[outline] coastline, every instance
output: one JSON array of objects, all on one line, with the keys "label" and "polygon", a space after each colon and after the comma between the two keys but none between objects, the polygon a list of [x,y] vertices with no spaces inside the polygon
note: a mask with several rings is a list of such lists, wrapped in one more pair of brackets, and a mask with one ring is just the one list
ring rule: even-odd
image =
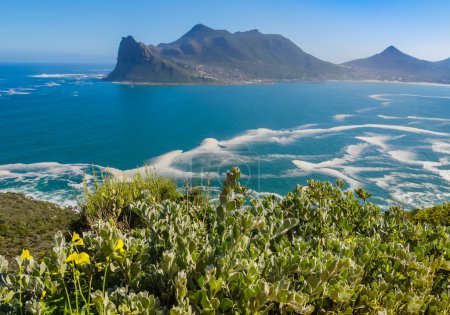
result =
[{"label": "coastline", "polygon": [[429,86],[433,86],[450,87],[450,83],[446,84],[447,83],[439,83],[415,81],[411,81],[385,80],[326,80],[326,82],[339,82],[360,83],[382,83],[403,84],[410,85]]},{"label": "coastline", "polygon": [[403,84],[412,85],[427,86],[431,86],[450,87],[450,83],[440,83],[417,81],[379,80],[350,80],[352,79],[340,80],[330,79],[321,81],[319,80],[315,81],[301,80],[271,80],[232,82],[229,83],[225,82],[220,82],[214,83],[210,82],[206,83],[168,83],[146,82],[120,81],[110,81],[102,79],[103,81],[121,85],[138,86],[234,86],[257,85],[264,85],[281,84],[285,83],[288,84],[303,83],[318,84],[330,82],[353,83],[382,83]]}]

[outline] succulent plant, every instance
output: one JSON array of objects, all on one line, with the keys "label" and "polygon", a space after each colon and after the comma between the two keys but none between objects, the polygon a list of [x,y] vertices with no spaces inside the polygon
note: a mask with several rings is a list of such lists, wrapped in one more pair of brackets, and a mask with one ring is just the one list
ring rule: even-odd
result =
[{"label": "succulent plant", "polygon": [[[43,314],[62,313],[105,314],[337,314],[448,314],[450,310],[450,227],[411,222],[400,208],[392,208],[384,212],[366,199],[367,193],[358,192],[361,202],[353,192],[344,191],[342,185],[311,181],[305,186],[299,186],[280,200],[271,195],[258,200],[239,193],[239,169],[234,169],[227,176],[219,204],[168,200],[157,202],[146,199],[126,205],[141,222],[140,228],[125,230],[116,226],[114,221],[99,221],[87,232],[67,240],[60,233],[56,235],[53,250],[39,263],[26,255],[19,262],[19,272],[9,271],[7,261],[0,256],[0,313],[34,313]],[[76,261],[69,258],[83,253],[87,254]],[[246,197],[245,204],[238,199]]]}]

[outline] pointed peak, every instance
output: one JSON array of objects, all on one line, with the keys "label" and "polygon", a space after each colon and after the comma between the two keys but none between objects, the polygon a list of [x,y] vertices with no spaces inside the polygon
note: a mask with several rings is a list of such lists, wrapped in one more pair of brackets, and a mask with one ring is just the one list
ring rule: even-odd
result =
[{"label": "pointed peak", "polygon": [[189,38],[189,39],[202,37],[206,37],[214,35],[223,32],[223,31],[213,29],[203,24],[196,24],[194,27],[181,37],[182,38]]},{"label": "pointed peak", "polygon": [[194,38],[200,36],[206,36],[214,32],[215,32],[215,30],[203,24],[196,24],[195,26],[190,29],[187,33],[182,36],[182,38]]},{"label": "pointed peak", "polygon": [[213,29],[203,24],[199,23],[195,25],[194,25],[192,29],[191,28],[190,32],[204,31],[208,31],[213,30]]},{"label": "pointed peak", "polygon": [[402,53],[401,51],[394,46],[392,45],[391,45],[388,47],[384,50],[383,50],[382,54],[395,54]]}]

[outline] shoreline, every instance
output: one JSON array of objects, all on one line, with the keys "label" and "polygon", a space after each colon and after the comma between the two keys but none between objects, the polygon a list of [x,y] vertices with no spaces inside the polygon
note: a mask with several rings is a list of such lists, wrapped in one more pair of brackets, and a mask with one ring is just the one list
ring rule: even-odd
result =
[{"label": "shoreline", "polygon": [[440,83],[413,81],[402,81],[394,80],[390,81],[386,80],[327,80],[324,82],[338,82],[359,83],[379,83],[400,84],[412,85],[429,86],[433,86],[450,87],[450,83],[446,84],[447,83]]},{"label": "shoreline", "polygon": [[228,83],[224,82],[212,83],[211,82],[205,83],[167,83],[145,82],[121,81],[110,81],[102,79],[102,81],[107,82],[114,84],[124,85],[131,86],[239,86],[262,85],[285,84],[307,83],[312,84],[318,84],[330,82],[345,83],[377,83],[400,84],[412,85],[425,86],[431,86],[450,87],[450,83],[440,83],[416,81],[380,80],[334,80],[334,79],[319,81],[291,80],[282,81],[272,80],[262,81],[256,82],[251,81],[233,82]]}]

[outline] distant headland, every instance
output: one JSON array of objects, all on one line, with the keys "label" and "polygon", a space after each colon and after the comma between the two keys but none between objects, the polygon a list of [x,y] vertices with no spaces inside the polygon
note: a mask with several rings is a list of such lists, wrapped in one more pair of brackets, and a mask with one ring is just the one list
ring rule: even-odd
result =
[{"label": "distant headland", "polygon": [[232,33],[225,30],[215,30],[199,23],[175,42],[149,45],[136,41],[132,36],[123,37],[119,47],[117,62],[114,70],[107,76],[105,80],[126,83],[167,84],[237,84],[275,82],[308,81],[318,82],[326,80],[369,80],[450,84],[450,58],[442,61],[434,62],[418,59],[402,52],[393,46],[390,46],[380,53],[367,58],[354,60],[340,64],[326,62],[307,53],[287,38],[276,34],[263,34],[256,30]]}]

